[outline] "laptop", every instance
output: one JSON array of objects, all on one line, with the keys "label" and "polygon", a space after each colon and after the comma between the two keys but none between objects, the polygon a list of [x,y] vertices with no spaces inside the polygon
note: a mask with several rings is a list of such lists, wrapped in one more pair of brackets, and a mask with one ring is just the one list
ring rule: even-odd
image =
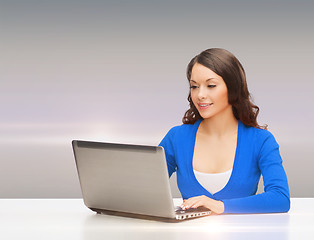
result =
[{"label": "laptop", "polygon": [[159,220],[171,220],[178,221],[198,217],[210,215],[211,211],[206,208],[201,208],[184,210],[179,207],[174,206],[172,197],[165,155],[163,147],[159,146],[134,145],[130,144],[111,143],[73,140],[72,145],[78,174],[84,203],[88,208],[99,214],[105,214]]}]

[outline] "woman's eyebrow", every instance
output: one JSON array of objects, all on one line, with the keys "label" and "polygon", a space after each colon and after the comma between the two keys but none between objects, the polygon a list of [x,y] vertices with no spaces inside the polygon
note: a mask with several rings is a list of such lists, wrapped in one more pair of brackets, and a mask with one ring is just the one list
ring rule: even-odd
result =
[{"label": "woman's eyebrow", "polygon": [[[212,80],[216,80],[214,79],[218,80],[215,78],[210,78],[206,80],[206,82]],[[196,81],[191,79],[190,81],[195,82],[193,83],[198,83]]]}]

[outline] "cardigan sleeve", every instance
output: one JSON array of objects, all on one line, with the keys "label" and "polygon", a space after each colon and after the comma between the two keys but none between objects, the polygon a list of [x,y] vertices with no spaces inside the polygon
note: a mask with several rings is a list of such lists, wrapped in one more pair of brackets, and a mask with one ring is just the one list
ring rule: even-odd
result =
[{"label": "cardigan sleeve", "polygon": [[282,161],[279,150],[279,146],[274,137],[269,131],[268,134],[263,143],[258,155],[258,165],[262,173],[264,184],[264,192],[260,194],[250,196],[242,198],[230,199],[223,200],[225,207],[225,213],[261,213],[284,212],[290,211],[290,197],[287,177],[284,169],[282,165]]},{"label": "cardigan sleeve", "polygon": [[175,127],[171,128],[162,140],[159,145],[163,147],[165,152],[165,155],[167,163],[169,178],[170,178],[174,171],[175,173],[177,166],[175,159],[175,153],[173,143],[175,132]]}]

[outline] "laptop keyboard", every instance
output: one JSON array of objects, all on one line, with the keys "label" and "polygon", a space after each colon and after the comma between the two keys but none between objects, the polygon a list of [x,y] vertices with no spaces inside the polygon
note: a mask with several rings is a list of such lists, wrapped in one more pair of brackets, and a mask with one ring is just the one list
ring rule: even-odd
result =
[{"label": "laptop keyboard", "polygon": [[194,208],[185,209],[185,210],[178,206],[175,211],[177,213],[187,213],[200,212],[205,211],[203,212],[209,211],[210,211],[210,210],[204,207]]}]

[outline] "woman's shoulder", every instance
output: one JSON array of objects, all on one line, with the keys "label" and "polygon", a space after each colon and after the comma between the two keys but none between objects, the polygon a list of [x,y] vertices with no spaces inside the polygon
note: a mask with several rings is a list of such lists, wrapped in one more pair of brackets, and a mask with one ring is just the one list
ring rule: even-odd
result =
[{"label": "woman's shoulder", "polygon": [[169,131],[170,132],[174,133],[181,132],[185,132],[192,131],[194,126],[194,124],[182,124],[180,125],[176,125],[172,127]]},{"label": "woman's shoulder", "polygon": [[186,124],[176,125],[172,127],[171,127],[167,134],[174,137],[175,136],[183,137],[183,135],[191,134],[195,129],[197,122],[193,124]]},{"label": "woman's shoulder", "polygon": [[249,126],[245,125],[242,123],[244,131],[243,130],[243,135],[248,137],[250,138],[254,138],[255,143],[259,142],[262,143],[269,139],[274,140],[276,141],[274,136],[272,132],[266,129]]}]

